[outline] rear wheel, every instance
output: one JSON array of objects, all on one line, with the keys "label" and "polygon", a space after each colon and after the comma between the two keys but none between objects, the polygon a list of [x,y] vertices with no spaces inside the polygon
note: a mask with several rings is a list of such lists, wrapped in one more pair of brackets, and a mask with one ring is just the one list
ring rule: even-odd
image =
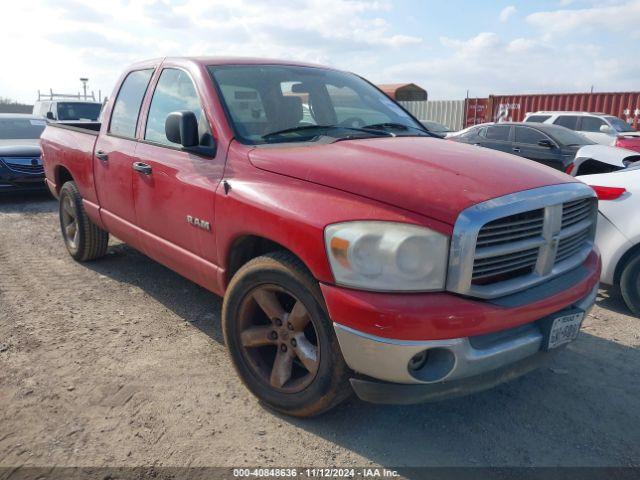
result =
[{"label": "rear wheel", "polygon": [[59,212],[61,231],[65,245],[70,255],[77,261],[87,261],[99,258],[105,255],[107,251],[109,237],[108,233],[100,228],[91,221],[85,211],[80,194],[74,181],[68,181],[62,186],[59,196]]},{"label": "rear wheel", "polygon": [[640,315],[640,253],[636,253],[626,264],[622,273],[620,280],[620,286],[622,295],[626,304],[635,315]]},{"label": "rear wheel", "polygon": [[253,259],[241,268],[233,277],[224,300],[222,316],[224,336],[234,365],[242,380],[253,394],[273,408],[287,414],[302,417],[317,415],[335,406],[350,395],[351,388],[348,382],[349,374],[328,316],[317,283],[298,259],[286,252],[277,252]]}]

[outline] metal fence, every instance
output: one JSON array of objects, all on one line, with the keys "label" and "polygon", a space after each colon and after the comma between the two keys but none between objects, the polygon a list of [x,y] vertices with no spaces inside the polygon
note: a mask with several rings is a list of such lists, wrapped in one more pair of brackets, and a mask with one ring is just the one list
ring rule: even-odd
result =
[{"label": "metal fence", "polygon": [[459,130],[463,128],[464,118],[465,100],[439,100],[431,101],[401,101],[400,104],[420,120],[429,120],[444,124],[452,130]]}]

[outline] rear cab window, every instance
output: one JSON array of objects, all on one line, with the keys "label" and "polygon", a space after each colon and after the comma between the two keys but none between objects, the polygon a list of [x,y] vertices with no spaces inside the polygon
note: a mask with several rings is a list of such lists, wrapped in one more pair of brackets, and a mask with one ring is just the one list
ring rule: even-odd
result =
[{"label": "rear cab window", "polygon": [[128,74],[121,86],[114,104],[113,110],[109,127],[109,133],[118,136],[131,138],[135,138],[136,127],[142,102],[150,80],[153,73],[153,68],[141,70],[133,71]]}]

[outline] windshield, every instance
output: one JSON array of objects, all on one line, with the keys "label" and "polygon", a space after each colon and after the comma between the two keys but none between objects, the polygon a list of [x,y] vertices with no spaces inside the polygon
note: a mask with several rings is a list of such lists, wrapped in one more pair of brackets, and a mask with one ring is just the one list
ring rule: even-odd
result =
[{"label": "windshield", "polygon": [[629,124],[617,117],[607,116],[606,119],[617,132],[634,132],[635,130]]},{"label": "windshield", "polygon": [[297,141],[312,141],[321,136],[337,138],[365,138],[385,136],[404,136],[429,135],[422,126],[418,123],[397,104],[364,80],[353,74],[313,67],[266,65],[241,65],[237,66],[212,66],[210,71],[219,90],[239,142],[250,144],[275,143]]},{"label": "windshield", "polygon": [[24,118],[0,118],[0,139],[39,139],[44,129],[46,124],[44,120]]},{"label": "windshield", "polygon": [[60,102],[57,106],[57,120],[62,121],[84,120],[97,121],[101,108],[101,104],[97,103],[66,102],[65,102]]},{"label": "windshield", "polygon": [[562,145],[569,146],[577,146],[592,145],[596,143],[579,134],[567,128],[558,126],[551,131],[542,131],[545,133],[549,133],[556,141]]}]

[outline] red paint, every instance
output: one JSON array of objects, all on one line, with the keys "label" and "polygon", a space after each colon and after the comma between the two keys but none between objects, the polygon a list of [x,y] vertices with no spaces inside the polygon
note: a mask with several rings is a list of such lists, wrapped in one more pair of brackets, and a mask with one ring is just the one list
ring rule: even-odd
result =
[{"label": "red paint", "polygon": [[634,136],[627,136],[625,137],[623,133],[621,137],[620,135],[616,140],[616,146],[619,147],[640,152],[640,137]]},{"label": "red paint", "polygon": [[494,332],[529,323],[561,310],[589,294],[598,281],[601,266],[599,254],[593,252],[584,264],[590,273],[583,281],[566,290],[537,302],[513,308],[505,308],[489,303],[444,293],[402,294],[373,293],[353,290],[327,285],[321,285],[331,318],[344,325],[380,337],[407,340],[425,340],[457,338]]},{"label": "red paint", "polygon": [[[60,190],[62,169],[66,169],[77,183],[90,218],[127,243],[202,286],[222,296],[227,286],[230,255],[238,241],[247,236],[263,237],[287,248],[303,261],[321,285],[334,321],[383,336],[397,335],[401,338],[446,338],[466,332],[483,332],[533,320],[554,309],[558,310],[580,298],[598,279],[596,254],[586,263],[592,272],[589,281],[536,304],[508,310],[445,293],[429,294],[374,294],[335,287],[324,246],[324,229],[328,224],[350,220],[371,219],[424,225],[449,236],[459,212],[470,205],[517,191],[573,181],[561,173],[522,159],[457,143],[425,138],[366,139],[300,147],[286,145],[256,148],[236,142],[206,67],[213,64],[265,63],[256,59],[158,59],[133,65],[130,69],[155,68],[143,102],[134,140],[108,135],[106,120],[98,136],[62,128],[47,127],[42,138],[47,179],[55,190]],[[215,158],[203,158],[175,149],[160,147],[141,141],[153,90],[163,67],[183,67],[193,78],[218,149]],[[154,175],[148,177],[131,170],[133,161],[142,161],[152,166]],[[186,222],[187,214],[210,222],[211,230],[200,229]],[[107,163],[94,158],[94,149],[104,150],[109,156]],[[111,102],[105,108],[104,119],[111,118]],[[227,194],[222,185],[223,178],[232,187]],[[110,99],[115,99],[124,74]]]}]

